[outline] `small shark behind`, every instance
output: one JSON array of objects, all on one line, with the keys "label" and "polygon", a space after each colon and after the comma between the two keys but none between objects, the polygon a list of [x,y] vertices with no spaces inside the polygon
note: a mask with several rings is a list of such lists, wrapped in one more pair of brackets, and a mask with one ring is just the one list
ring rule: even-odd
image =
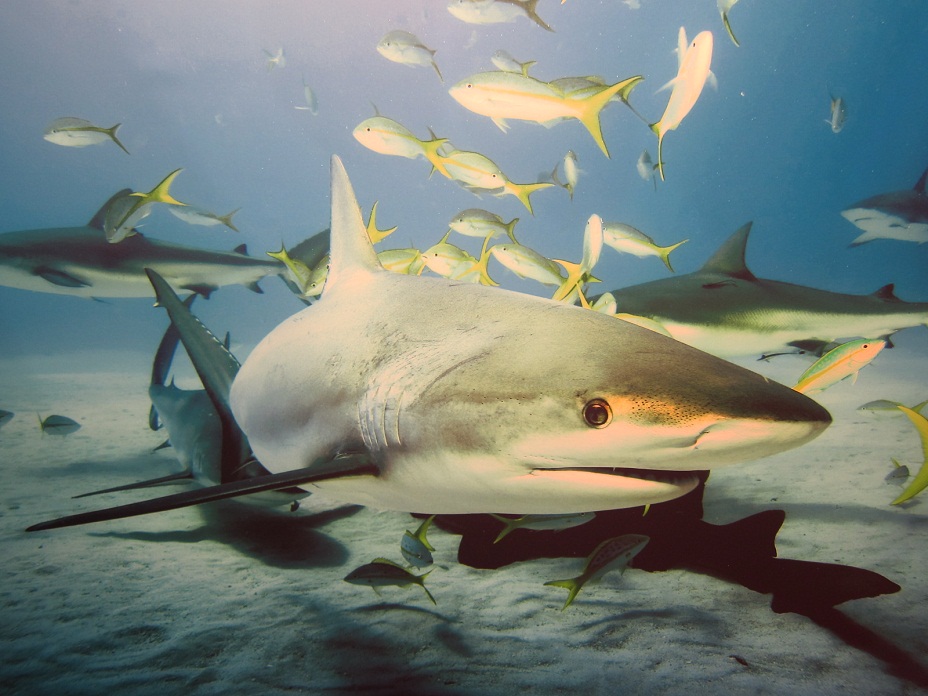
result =
[{"label": "small shark behind", "polygon": [[849,246],[857,246],[876,239],[892,239],[922,243],[928,242],[928,193],[926,193],[926,179],[928,179],[928,169],[926,169],[912,189],[881,194],[865,199],[842,211],[841,215],[865,232],[853,241]]},{"label": "small shark behind", "polygon": [[[241,284],[256,292],[262,292],[257,282],[269,275],[286,275],[285,267],[280,262],[248,256],[243,245],[232,252],[215,251],[157,241],[137,233],[117,244],[109,244],[103,230],[106,211],[112,201],[131,192],[127,189],[114,195],[85,226],[78,227],[25,230],[0,234],[0,285],[27,290],[95,298],[116,297],[150,297],[154,293],[144,269],[149,268],[161,274],[176,291],[187,290],[207,296],[220,286]],[[326,238],[320,248],[328,246]]]},{"label": "small shark behind", "polygon": [[698,271],[620,289],[613,291],[619,311],[648,318],[658,322],[676,339],[712,354],[725,357],[756,355],[802,349],[815,350],[840,338],[884,338],[901,329],[928,323],[928,303],[908,303],[895,296],[892,285],[888,285],[869,295],[862,296],[836,293],[757,277],[745,265],[745,250],[751,226],[749,222],[736,231]]},{"label": "small shark behind", "polygon": [[591,311],[538,297],[444,279],[407,276],[384,271],[370,242],[350,183],[339,158],[332,158],[331,267],[321,300],[282,323],[255,348],[232,383],[230,406],[261,462],[273,473],[312,470],[316,463],[350,453],[370,460],[378,470],[377,476],[343,476],[313,484],[335,499],[381,508],[426,513],[568,513],[633,506],[673,499],[693,489],[697,470],[758,458],[800,445],[824,431],[831,417],[815,402],[760,376],[646,329]]}]

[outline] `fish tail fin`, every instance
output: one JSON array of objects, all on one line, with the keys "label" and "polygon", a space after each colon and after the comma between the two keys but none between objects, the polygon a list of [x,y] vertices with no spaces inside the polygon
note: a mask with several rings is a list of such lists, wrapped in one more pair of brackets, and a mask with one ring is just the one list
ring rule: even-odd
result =
[{"label": "fish tail fin", "polygon": [[688,238],[678,243],[664,247],[658,247],[659,256],[671,272],[675,272],[670,262],[669,256],[671,252],[688,241]]},{"label": "fish tail fin", "polygon": [[740,43],[735,36],[730,25],[728,14],[725,12],[721,12],[721,17],[726,30],[730,38],[736,47],[740,47]]},{"label": "fish tail fin", "polygon": [[425,585],[425,579],[430,575],[432,571],[429,571],[417,577],[415,581],[423,590],[433,604],[437,606],[437,602],[434,597],[429,590]]},{"label": "fish tail fin", "polygon": [[422,141],[421,144],[425,158],[432,164],[432,172],[437,171],[447,178],[451,178],[443,161],[445,158],[438,152],[442,145],[450,141],[448,138],[434,138],[428,141]]},{"label": "fish tail fin", "polygon": [[[437,64],[434,60],[434,56],[431,63],[434,69],[439,77],[441,82],[444,82],[444,80],[441,72]],[[434,54],[434,50],[432,53]]]},{"label": "fish tail fin", "polygon": [[184,168],[180,168],[175,170],[165,177],[150,193],[145,196],[148,202],[158,202],[181,206],[188,205],[177,200],[170,195],[170,187],[174,180]]},{"label": "fish tail fin", "polygon": [[116,134],[117,130],[121,125],[121,123],[117,123],[117,124],[110,128],[105,131],[113,141],[117,145],[127,154],[131,154],[123,144],[118,138]]},{"label": "fish tail fin", "polygon": [[[918,472],[905,489],[891,504],[898,505],[907,501],[914,497],[928,486],[928,464],[923,464]],[[925,461],[928,462],[928,419],[916,411],[900,404],[897,408],[903,412],[910,419],[917,431],[920,439]]]},{"label": "fish tail fin", "polygon": [[665,133],[660,129],[660,121],[649,125],[650,129],[654,132],[658,139],[657,161],[656,166],[662,182],[665,181],[665,177],[663,169],[662,147],[663,139]]},{"label": "fish tail fin", "polygon": [[578,578],[570,578],[570,579],[550,581],[543,584],[547,586],[561,587],[568,590],[569,594],[562,610],[566,610],[569,605],[574,601],[582,586]]},{"label": "fish tail fin", "polygon": [[499,285],[496,281],[491,278],[488,273],[488,262],[491,255],[488,250],[489,243],[493,235],[489,233],[485,238],[482,247],[480,256],[477,262],[477,269],[480,275],[480,284],[495,287]]},{"label": "fish tail fin", "polygon": [[537,13],[538,0],[528,0],[523,4],[523,8],[528,18],[529,18],[544,29],[550,32],[555,32],[548,24],[543,21]]},{"label": "fish tail fin", "polygon": [[554,184],[549,182],[540,182],[532,184],[517,184],[512,182],[508,182],[505,188],[507,191],[518,198],[532,215],[534,214],[530,199],[531,194],[538,190],[554,186]]},{"label": "fish tail fin", "polygon": [[504,526],[499,533],[493,543],[495,544],[500,541],[515,529],[516,529],[515,520],[492,513],[489,515],[505,525]]},{"label": "fish tail fin", "polygon": [[518,243],[514,235],[514,229],[519,220],[518,216],[505,225],[507,234],[514,243]]},{"label": "fish tail fin", "polygon": [[622,100],[626,101],[633,88],[643,80],[643,76],[634,76],[610,86],[595,94],[582,100],[583,110],[578,118],[588,130],[605,155],[609,157],[609,152],[603,138],[600,121],[600,111],[618,94]]},{"label": "fish tail fin", "polygon": [[218,220],[219,220],[227,227],[235,232],[239,232],[238,228],[233,224],[232,220],[233,216],[242,208],[238,208],[222,216],[218,216]]}]

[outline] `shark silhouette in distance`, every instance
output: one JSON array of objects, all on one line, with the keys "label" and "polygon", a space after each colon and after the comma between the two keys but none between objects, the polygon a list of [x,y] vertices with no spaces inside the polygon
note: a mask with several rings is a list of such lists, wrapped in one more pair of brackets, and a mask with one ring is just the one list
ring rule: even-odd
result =
[{"label": "shark silhouette in distance", "polygon": [[831,421],[827,412],[811,399],[749,371],[632,324],[564,303],[484,286],[387,272],[379,264],[341,160],[332,158],[332,260],[322,299],[279,325],[255,349],[235,376],[220,364],[231,357],[217,338],[192,328],[199,323],[155,272],[149,272],[160,303],[167,309],[190,356],[216,350],[217,359],[193,362],[223,424],[223,455],[250,462],[252,450],[268,474],[101,511],[82,513],[29,527],[31,531],[124,517],[294,486],[314,486],[340,501],[381,508],[426,513],[559,513],[629,507],[671,500],[693,490],[700,481],[694,471],[762,457],[801,445],[820,434]]},{"label": "shark silhouette in distance", "polygon": [[928,180],[928,169],[926,169],[912,189],[879,194],[863,200],[842,211],[841,215],[864,232],[853,241],[849,246],[857,246],[876,239],[892,239],[922,243],[928,242],[928,193],[926,193],[926,180]]},{"label": "shark silhouette in distance", "polygon": [[613,291],[619,311],[652,319],[664,327],[675,339],[717,356],[728,357],[758,355],[800,351],[820,353],[825,346],[841,338],[887,338],[898,330],[928,323],[928,303],[904,302],[894,295],[893,285],[886,285],[870,295],[843,294],[757,277],[746,266],[744,255],[752,223],[747,223],[735,232],[698,271],[619,289]]},{"label": "shark silhouette in distance", "polygon": [[[168,243],[135,234],[116,244],[107,242],[103,228],[106,211],[112,202],[130,192],[126,188],[109,199],[85,226],[27,230],[0,234],[0,285],[27,290],[95,298],[132,297],[151,297],[152,288],[145,273],[146,268],[158,272],[177,291],[187,290],[206,296],[223,285],[241,284],[256,292],[262,292],[257,282],[269,275],[280,275],[291,289],[296,288],[287,277],[286,268],[280,261],[249,257],[243,244],[230,252],[215,251]],[[326,230],[291,249],[290,255],[314,267],[328,251],[328,235]]]}]

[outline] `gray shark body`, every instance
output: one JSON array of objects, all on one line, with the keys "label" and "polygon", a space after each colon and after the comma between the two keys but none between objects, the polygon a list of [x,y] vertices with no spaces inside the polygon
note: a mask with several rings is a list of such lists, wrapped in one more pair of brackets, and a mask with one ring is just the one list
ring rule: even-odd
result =
[{"label": "gray shark body", "polygon": [[268,473],[116,508],[74,515],[29,527],[34,531],[147,513],[292,486],[321,490],[338,500],[388,509],[432,513],[563,513],[636,506],[673,499],[691,491],[699,482],[693,471],[758,458],[803,444],[821,433],[831,420],[827,412],[811,399],[749,371],[632,324],[563,303],[489,287],[387,272],[378,262],[341,160],[332,158],[332,262],[322,299],[272,330],[237,372],[222,366],[230,357],[215,336],[193,328],[198,323],[157,274],[150,273],[159,301],[170,313],[223,426],[223,455],[249,466],[255,464],[252,450]]},{"label": "gray shark body", "polygon": [[821,432],[830,418],[817,404],[755,374],[647,330],[598,313],[545,299],[485,286],[390,273],[381,267],[367,235],[349,180],[338,158],[333,158],[331,264],[322,299],[280,325],[255,348],[237,376],[231,391],[231,407],[259,459],[272,472],[298,470],[341,453],[360,452],[377,466],[378,476],[332,478],[313,485],[339,500],[382,508],[428,513],[565,513],[633,506],[676,498],[697,485],[691,471],[760,457],[801,444]]},{"label": "gray shark body", "polygon": [[103,220],[112,197],[88,224],[80,227],[37,229],[0,234],[0,285],[34,291],[98,298],[127,297],[150,297],[154,293],[144,269],[156,270],[177,291],[187,290],[208,296],[214,289],[231,284],[240,284],[261,293],[258,281],[267,276],[286,274],[280,261],[249,257],[242,246],[231,252],[214,251],[159,241],[137,234],[115,244],[108,243],[103,232]]},{"label": "gray shark body", "polygon": [[745,249],[751,226],[749,222],[733,234],[699,271],[613,291],[620,312],[647,317],[660,323],[675,339],[716,355],[730,357],[794,351],[798,347],[814,350],[840,338],[885,338],[898,330],[928,322],[928,303],[903,302],[895,296],[891,284],[870,295],[849,295],[756,277],[745,265]]},{"label": "gray shark body", "polygon": [[850,246],[857,246],[876,239],[892,239],[922,243],[928,242],[928,193],[926,193],[926,179],[928,179],[928,169],[926,169],[912,189],[879,194],[863,200],[842,211],[841,215],[865,232],[852,241]]}]

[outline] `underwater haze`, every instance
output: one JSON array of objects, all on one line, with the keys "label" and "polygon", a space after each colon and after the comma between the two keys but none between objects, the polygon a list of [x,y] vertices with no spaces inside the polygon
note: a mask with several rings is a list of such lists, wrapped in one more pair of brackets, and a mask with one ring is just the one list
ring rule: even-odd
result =
[{"label": "underwater haze", "polygon": [[[927,164],[928,68],[919,55],[928,31],[928,9],[920,2],[740,2],[729,11],[740,49],[729,40],[713,2],[642,2],[637,10],[621,2],[540,2],[539,11],[553,34],[522,16],[507,24],[472,25],[456,19],[441,2],[236,3],[162,3],[143,12],[123,2],[11,2],[0,8],[2,151],[2,231],[83,225],[120,188],[148,191],[170,171],[184,167],[171,190],[177,198],[221,215],[238,207],[236,234],[225,228],[187,225],[158,205],[139,231],[156,239],[226,250],[245,242],[252,256],[291,245],[328,226],[328,159],[338,153],[351,173],[365,216],[377,200],[380,227],[399,227],[384,247],[431,246],[445,233],[451,216],[466,208],[485,208],[507,220],[518,217],[518,240],[549,257],[580,260],[584,223],[592,213],[637,227],[663,246],[690,239],[671,256],[677,271],[695,271],[738,226],[754,220],[747,263],[760,276],[859,295],[893,282],[902,300],[928,299],[925,248],[886,239],[848,249],[858,230],[838,213],[852,203],[877,193],[911,188]],[[576,75],[599,75],[608,83],[642,74],[630,100],[647,121],[659,120],[670,91],[656,91],[677,74],[676,35],[682,25],[690,37],[707,29],[715,36],[712,66],[719,88],[707,87],[680,126],[665,137],[666,180],[655,188],[637,174],[635,163],[644,148],[656,159],[656,137],[629,109],[617,103],[602,111],[602,130],[612,158],[607,160],[581,124],[574,119],[549,128],[513,120],[508,133],[456,103],[447,93],[452,84],[474,73],[495,69],[489,58],[501,48],[520,61],[537,61],[529,74],[544,80]],[[62,353],[81,349],[149,351],[160,331],[145,300],[120,299],[100,303],[2,288],[2,354]],[[485,153],[514,181],[529,182],[549,173],[572,149],[582,170],[572,201],[560,187],[532,193],[534,217],[513,196],[480,198],[437,174],[429,178],[428,163],[373,153],[354,140],[351,131],[375,109],[427,140],[429,128],[461,149]],[[266,297],[235,287],[224,288],[199,310],[216,330],[231,329],[237,341],[250,346],[301,305],[273,276],[262,282]],[[62,116],[80,117],[106,128],[120,122],[119,136],[130,156],[109,142],[85,148],[64,148],[42,139],[47,124]],[[596,270],[605,290],[666,276],[666,268],[654,257],[641,259],[607,250]],[[445,82],[430,68],[391,63],[375,50],[382,36],[398,27],[413,33],[434,52]],[[550,290],[491,263],[491,275],[503,285],[542,295]],[[828,125],[832,95],[847,104],[847,124],[836,134]],[[303,78],[318,98],[318,114],[304,110]],[[286,64],[268,70],[267,55],[283,48]]]},{"label": "underwater haze", "polygon": [[[256,1],[4,0],[0,7],[0,246],[3,233],[84,226],[117,191],[149,192],[175,169],[170,196],[210,215],[234,214],[235,231],[211,218],[181,220],[172,204],[157,201],[135,226],[143,238],[225,252],[244,244],[254,260],[293,246],[330,226],[330,157],[342,158],[366,221],[376,203],[378,229],[397,228],[376,249],[429,248],[443,238],[455,213],[479,207],[515,224],[515,237],[547,258],[581,262],[588,219],[627,223],[673,251],[669,262],[603,247],[587,295],[696,272],[736,230],[753,221],[745,259],[755,277],[865,296],[889,285],[903,302],[928,303],[928,244],[889,237],[850,246],[862,231],[840,213],[875,194],[912,190],[928,165],[928,4],[923,0],[739,0],[729,7],[730,35],[713,0],[495,0],[495,8],[518,14],[510,22],[477,24],[452,15],[448,6],[493,6],[494,0],[412,0]],[[917,472],[926,455],[908,419],[856,408],[868,400],[888,399],[912,406],[928,398],[928,329],[915,321],[859,375],[815,395],[835,421],[819,439],[796,450],[713,474],[705,493],[705,521],[724,526],[763,511],[787,510],[775,554],[878,572],[902,588],[858,595],[841,608],[865,630],[850,638],[820,616],[771,609],[770,591],[719,579],[697,566],[610,574],[562,612],[565,593],[544,583],[583,571],[581,552],[489,570],[459,563],[457,534],[434,527],[435,567],[427,582],[437,606],[418,587],[384,588],[382,597],[341,579],[377,556],[399,557],[399,538],[420,523],[404,514],[336,505],[315,494],[296,513],[205,506],[52,532],[24,533],[39,521],[174,491],[73,500],[70,496],[172,473],[179,465],[147,424],[152,358],[169,321],[152,297],[70,296],[75,280],[43,265],[31,274],[50,280],[45,292],[8,286],[0,253],[0,408],[16,414],[0,421],[0,690],[6,693],[322,693],[483,694],[542,693],[713,694],[928,694],[926,503],[919,498],[897,507],[892,457]],[[608,85],[642,75],[627,101],[611,101],[599,116],[606,154],[580,120],[541,124],[509,117],[505,127],[457,102],[448,91],[465,78],[498,68],[491,59],[503,50],[539,81],[591,75]],[[491,159],[514,183],[552,182],[530,195],[532,212],[515,196],[469,190],[425,161],[373,151],[352,134],[359,124],[379,113],[426,141],[434,136]],[[254,290],[234,282],[196,300],[192,311],[244,362],[258,341],[307,304],[272,272]],[[711,75],[692,107],[662,141],[663,174],[637,166],[644,150],[658,163],[657,124],[678,85],[680,27],[689,39],[712,32]],[[116,132],[84,147],[43,137],[67,116]],[[738,363],[791,386],[812,361],[790,355],[759,363],[753,355]],[[491,257],[485,270],[501,287],[550,298],[556,288],[519,276]],[[401,29],[421,40],[402,64],[377,51],[385,36]],[[63,437],[39,428],[34,414],[73,417],[82,428]],[[454,234],[448,240],[480,258],[482,239]],[[178,385],[199,386],[184,356],[177,356]],[[564,185],[569,151],[580,170],[571,192]]]}]

